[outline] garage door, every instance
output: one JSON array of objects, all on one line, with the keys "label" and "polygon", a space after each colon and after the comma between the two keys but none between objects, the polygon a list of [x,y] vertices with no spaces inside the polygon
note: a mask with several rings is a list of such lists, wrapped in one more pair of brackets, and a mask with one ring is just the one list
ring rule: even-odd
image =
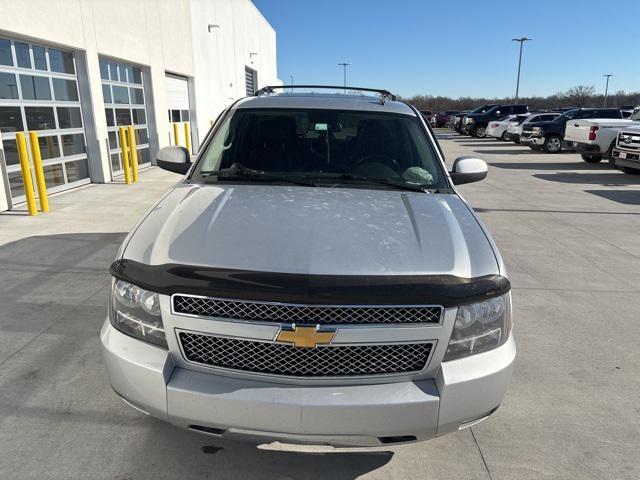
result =
[{"label": "garage door", "polygon": [[58,49],[7,38],[0,38],[0,135],[3,145],[7,178],[13,204],[25,201],[24,189],[17,151],[16,132],[36,131],[38,135],[47,192],[52,193],[90,182],[83,119],[77,82],[77,71],[73,52]]},{"label": "garage door", "polygon": [[138,163],[142,167],[150,165],[149,126],[154,120],[148,116],[143,72],[141,67],[101,57],[99,61],[108,131],[111,167],[114,175],[124,174],[121,151],[119,132],[120,127],[133,126],[135,135]]},{"label": "garage door", "polygon": [[188,78],[167,74],[165,78],[166,80],[166,88],[168,108],[169,120],[171,124],[176,123],[180,124],[178,129],[179,135],[178,142],[175,142],[172,124],[169,133],[169,139],[171,144],[185,145],[184,132],[184,123],[190,123],[189,104]]}]

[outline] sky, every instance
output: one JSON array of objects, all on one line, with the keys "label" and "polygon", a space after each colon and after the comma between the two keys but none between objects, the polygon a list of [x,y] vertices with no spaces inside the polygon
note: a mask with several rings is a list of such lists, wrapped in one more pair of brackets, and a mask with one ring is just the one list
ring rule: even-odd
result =
[{"label": "sky", "polygon": [[475,0],[252,0],[276,31],[279,78],[288,85],[292,74],[296,84],[343,84],[343,71],[338,62],[352,63],[348,68],[348,85],[388,89],[407,98],[417,93],[455,97],[506,97],[515,95],[519,44],[511,39],[524,36],[534,39],[524,45],[520,86],[520,96],[553,94],[581,84],[594,86],[597,92],[604,92],[605,84],[604,74],[613,74],[608,91],[640,91],[640,39],[636,22],[640,17],[640,0],[535,0],[531,1]]}]

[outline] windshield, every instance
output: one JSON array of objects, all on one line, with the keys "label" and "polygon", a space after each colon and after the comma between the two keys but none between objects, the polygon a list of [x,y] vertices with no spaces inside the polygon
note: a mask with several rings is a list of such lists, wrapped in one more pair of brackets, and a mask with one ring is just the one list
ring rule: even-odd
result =
[{"label": "windshield", "polygon": [[368,178],[432,189],[447,188],[448,185],[434,148],[418,118],[414,116],[374,112],[309,109],[239,109],[229,112],[201,157],[191,179],[212,181],[226,181],[231,178],[244,181],[296,181],[301,184],[314,185],[318,184],[363,183]]},{"label": "windshield", "polygon": [[497,105],[484,105],[475,109],[468,113],[484,113],[489,110],[495,107]]}]

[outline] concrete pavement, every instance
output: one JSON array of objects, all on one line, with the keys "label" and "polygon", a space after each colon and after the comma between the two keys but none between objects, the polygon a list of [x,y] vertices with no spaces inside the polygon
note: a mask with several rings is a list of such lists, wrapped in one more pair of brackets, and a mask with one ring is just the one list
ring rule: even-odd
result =
[{"label": "concrete pavement", "polygon": [[99,354],[98,330],[106,314],[109,281],[108,268],[119,243],[138,218],[179,177],[153,168],[142,173],[138,185],[93,185],[52,197],[52,214],[30,218],[14,213],[0,214],[0,478],[91,478],[106,479],[269,478],[574,479],[635,479],[640,477],[640,375],[638,295],[640,288],[640,178],[613,171],[603,164],[587,165],[575,154],[544,155],[512,144],[454,136],[440,140],[450,165],[458,155],[476,155],[490,162],[489,179],[460,189],[489,227],[504,256],[512,278],[518,352],[516,373],[504,404],[493,417],[471,429],[423,443],[365,452],[299,447],[292,453],[275,445],[266,450],[186,432],[144,416],[124,405],[111,391]]}]

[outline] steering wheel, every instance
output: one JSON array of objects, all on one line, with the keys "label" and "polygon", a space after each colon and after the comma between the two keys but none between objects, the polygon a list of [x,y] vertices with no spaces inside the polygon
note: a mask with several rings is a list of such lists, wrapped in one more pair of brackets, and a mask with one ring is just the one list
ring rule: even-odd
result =
[{"label": "steering wheel", "polygon": [[392,166],[396,173],[400,173],[402,169],[396,160],[391,157],[387,155],[381,154],[371,154],[363,157],[357,161],[354,166],[354,169],[359,167],[363,164],[368,163],[379,163],[388,167]]}]

